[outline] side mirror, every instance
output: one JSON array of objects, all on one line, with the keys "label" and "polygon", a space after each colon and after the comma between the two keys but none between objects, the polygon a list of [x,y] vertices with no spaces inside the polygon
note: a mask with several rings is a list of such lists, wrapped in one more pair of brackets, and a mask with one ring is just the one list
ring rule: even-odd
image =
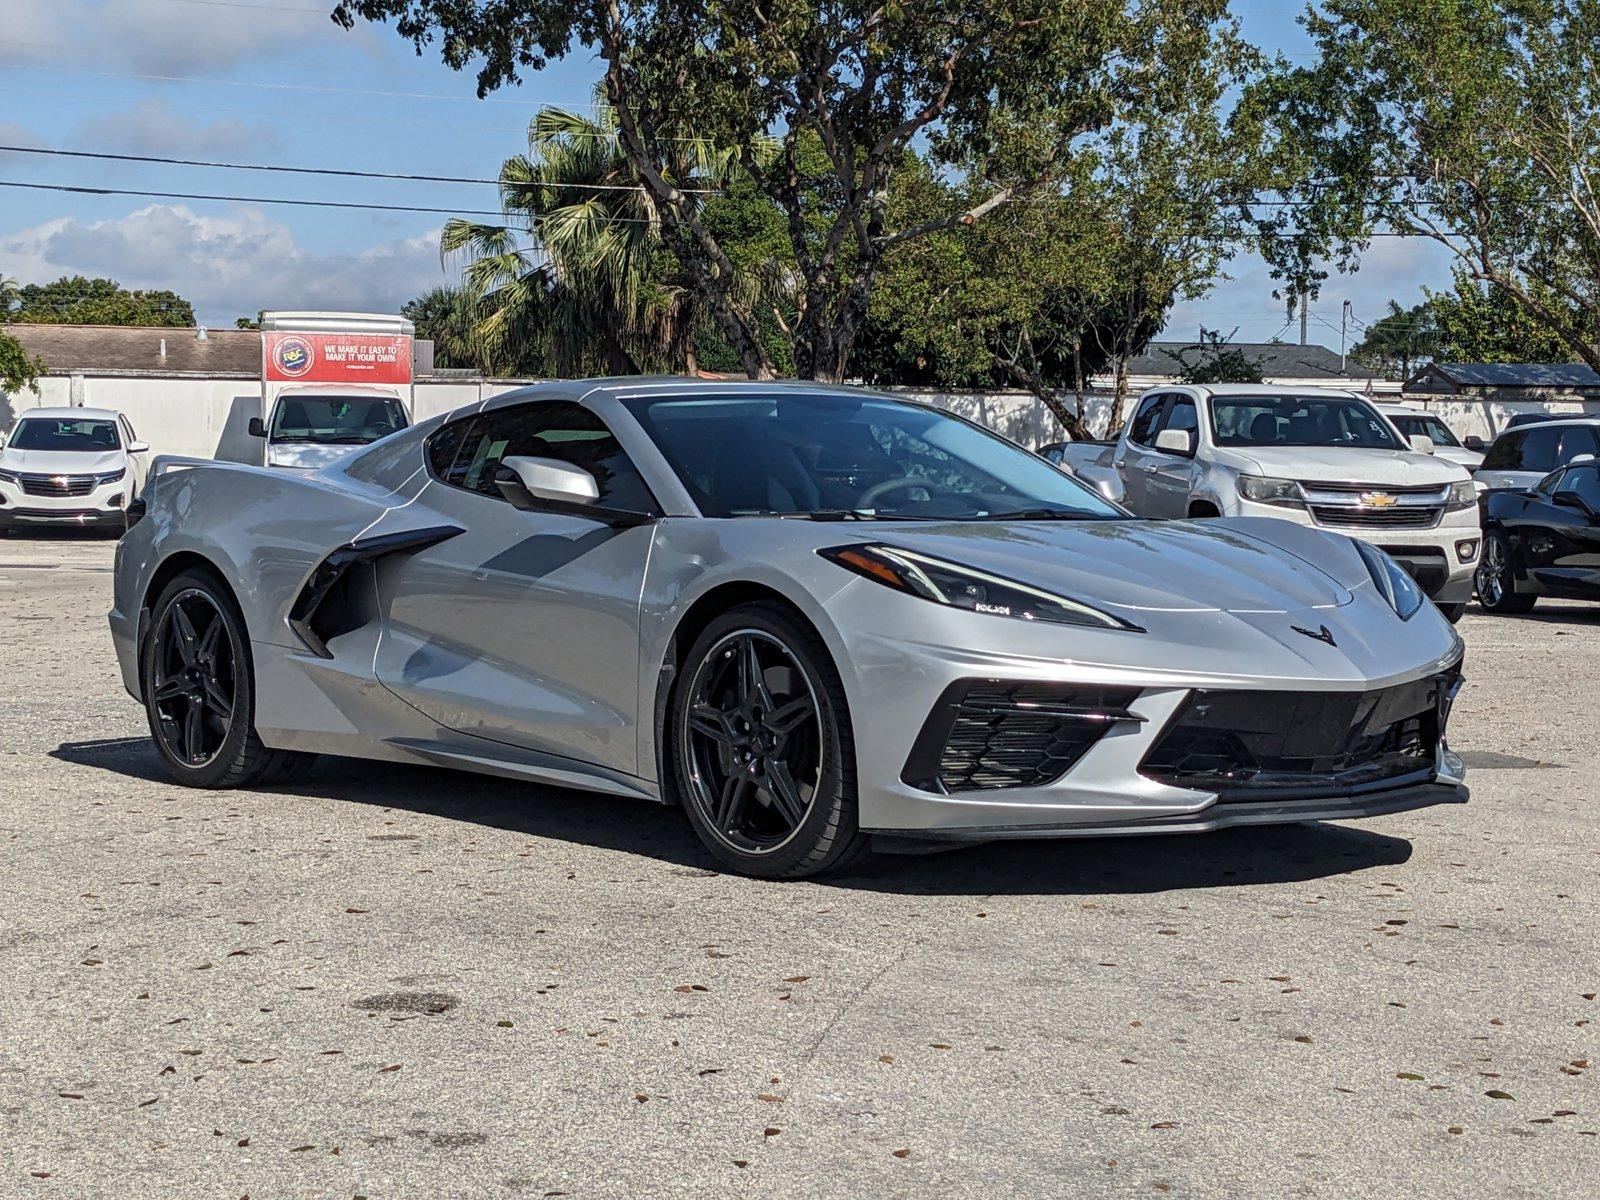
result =
[{"label": "side mirror", "polygon": [[1552,503],[1559,506],[1574,508],[1587,513],[1592,512],[1591,506],[1578,493],[1571,491],[1556,491],[1550,497]]},{"label": "side mirror", "polygon": [[265,439],[267,435],[266,427],[262,418],[258,416],[249,418],[247,426],[247,432],[249,436]]},{"label": "side mirror", "polygon": [[1487,448],[1487,443],[1480,437],[1476,435],[1470,435],[1463,439],[1463,445],[1465,449],[1477,453],[1483,453]]},{"label": "side mirror", "polygon": [[1194,431],[1183,429],[1164,429],[1157,434],[1154,445],[1157,450],[1186,457],[1194,454]]},{"label": "side mirror", "polygon": [[126,449],[130,453],[138,454],[147,452],[151,449],[148,443],[140,441],[135,441],[129,443]]},{"label": "side mirror", "polygon": [[1435,453],[1435,443],[1427,434],[1416,434],[1411,436],[1409,440],[1412,450],[1416,452],[1430,455]]},{"label": "side mirror", "polygon": [[591,505],[598,501],[599,491],[595,479],[587,470],[559,460],[527,456],[511,456],[503,459],[495,474],[495,482],[504,497],[517,509],[540,509],[551,503]]}]

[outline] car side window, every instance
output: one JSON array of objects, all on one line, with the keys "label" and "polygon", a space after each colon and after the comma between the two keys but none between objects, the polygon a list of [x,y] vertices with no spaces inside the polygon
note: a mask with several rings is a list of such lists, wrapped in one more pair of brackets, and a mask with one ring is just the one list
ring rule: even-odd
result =
[{"label": "car side window", "polygon": [[446,424],[428,436],[425,450],[430,472],[439,481],[458,487],[467,464],[461,460],[460,451],[477,420],[475,413]]},{"label": "car side window", "polygon": [[1556,451],[1556,461],[1558,465],[1564,465],[1579,454],[1594,454],[1600,452],[1594,430],[1591,426],[1576,425],[1557,428],[1558,440]]},{"label": "car side window", "polygon": [[1520,431],[1503,433],[1494,441],[1486,455],[1480,469],[1495,470],[1522,470],[1522,444],[1526,434]]},{"label": "car side window", "polygon": [[1165,404],[1167,397],[1163,394],[1155,394],[1144,398],[1137,409],[1129,428],[1128,440],[1141,445],[1148,445],[1153,441],[1157,420]]},{"label": "car side window", "polygon": [[1600,512],[1600,467],[1585,464],[1565,470],[1555,490],[1559,493],[1571,493],[1577,495],[1592,512]]},{"label": "car side window", "polygon": [[1196,447],[1198,442],[1198,419],[1195,401],[1188,396],[1177,395],[1172,398],[1172,403],[1161,425],[1162,430],[1173,430],[1186,431],[1191,434],[1190,447]]},{"label": "car side window", "polygon": [[596,479],[599,506],[647,514],[659,511],[650,489],[613,434],[594,412],[570,402],[544,401],[498,409],[478,416],[457,449],[450,467],[441,479],[455,486],[501,500],[494,476],[505,457],[526,456],[553,459],[583,468]]},{"label": "car side window", "polygon": [[1556,427],[1537,427],[1527,432],[1521,450],[1521,470],[1548,472],[1563,464],[1558,452],[1563,431]]}]

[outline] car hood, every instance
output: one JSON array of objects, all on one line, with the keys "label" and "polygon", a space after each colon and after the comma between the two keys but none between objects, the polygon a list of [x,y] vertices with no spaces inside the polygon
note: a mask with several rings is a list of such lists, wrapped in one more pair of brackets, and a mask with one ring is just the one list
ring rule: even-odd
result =
[{"label": "car hood", "polygon": [[273,467],[306,470],[318,470],[366,447],[362,445],[326,444],[286,442],[269,444],[267,465]]},{"label": "car hood", "polygon": [[1257,474],[1305,481],[1363,483],[1393,486],[1419,485],[1444,485],[1468,477],[1464,467],[1434,455],[1414,451],[1343,447],[1252,446],[1224,448],[1218,456],[1242,470]]},{"label": "car hood", "polygon": [[1248,519],[1230,522],[1083,521],[967,522],[918,527],[882,525],[882,541],[1090,603],[1139,623],[1141,612],[1209,612],[1278,614],[1337,608],[1352,601],[1349,585],[1366,578],[1353,552],[1347,556],[1355,565],[1341,564],[1344,580],[1313,562],[1310,556],[1339,558],[1339,546],[1320,531],[1283,532],[1307,544],[1290,548],[1272,527],[1287,523]]},{"label": "car hood", "polygon": [[1474,471],[1481,466],[1484,454],[1461,447],[1447,446],[1437,446],[1435,450],[1435,456],[1444,461],[1452,462],[1467,468],[1469,472]]},{"label": "car hood", "polygon": [[0,452],[0,468],[43,474],[91,474],[111,472],[126,466],[125,452],[119,449],[99,451],[46,451],[17,449],[8,447]]}]

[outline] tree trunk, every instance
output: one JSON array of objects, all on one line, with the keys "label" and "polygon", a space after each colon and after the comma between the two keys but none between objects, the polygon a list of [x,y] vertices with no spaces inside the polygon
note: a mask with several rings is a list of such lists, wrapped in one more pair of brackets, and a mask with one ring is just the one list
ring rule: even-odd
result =
[{"label": "tree trunk", "polygon": [[1117,437],[1123,423],[1124,410],[1127,394],[1127,367],[1129,358],[1125,351],[1119,351],[1115,360],[1114,373],[1113,400],[1106,435],[1107,439],[1113,439]]}]

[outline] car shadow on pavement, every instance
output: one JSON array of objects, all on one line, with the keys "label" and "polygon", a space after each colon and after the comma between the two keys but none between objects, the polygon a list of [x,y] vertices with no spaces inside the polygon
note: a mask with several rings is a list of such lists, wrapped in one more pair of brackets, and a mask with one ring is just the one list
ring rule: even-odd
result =
[{"label": "car shadow on pavement", "polygon": [[[1228,830],[1210,834],[992,842],[923,855],[881,854],[857,871],[816,881],[820,886],[906,895],[1063,895],[1138,894],[1197,888],[1293,883],[1406,862],[1412,853],[1411,842],[1366,827],[1309,823]],[[697,870],[719,869],[674,807],[422,766],[328,758],[306,780],[262,793],[330,800],[422,814],[537,837],[630,853]],[[50,755],[58,760],[150,782],[170,782],[148,737],[62,743]]]}]

